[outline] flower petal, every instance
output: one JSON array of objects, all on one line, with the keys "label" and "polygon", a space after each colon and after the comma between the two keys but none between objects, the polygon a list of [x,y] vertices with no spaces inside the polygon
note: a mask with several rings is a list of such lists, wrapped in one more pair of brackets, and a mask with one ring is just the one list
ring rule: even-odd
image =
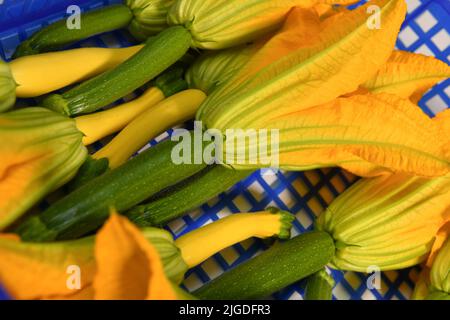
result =
[{"label": "flower petal", "polygon": [[333,264],[341,269],[365,272],[370,265],[377,265],[383,270],[389,270],[407,267],[420,263],[426,259],[432,248],[437,233],[444,223],[450,219],[450,214],[448,210],[450,202],[450,177],[445,177],[430,179],[410,176],[403,174],[396,174],[368,179],[361,179],[350,188],[333,201],[324,214],[319,217],[317,225],[319,229],[329,232],[335,240],[337,249]]},{"label": "flower petal", "polygon": [[386,64],[378,71],[376,75],[362,85],[372,92],[377,93],[381,92],[395,94],[403,98],[410,98],[413,103],[417,103],[426,91],[439,82],[450,77],[450,66],[443,62],[435,58],[399,50],[393,52]]},{"label": "flower petal", "polygon": [[156,250],[145,238],[137,228],[133,225],[127,219],[114,213],[97,235],[95,247],[95,253],[97,265],[97,273],[94,281],[95,299],[176,299],[176,294],[170,282],[166,277],[160,257]]},{"label": "flower petal", "polygon": [[332,16],[319,23],[319,32],[312,32],[302,25],[307,21],[305,26],[316,28],[318,17],[314,10],[297,8],[291,11],[283,29],[268,42],[249,62],[245,68],[224,86],[217,89],[202,105],[197,117],[205,122],[206,127],[219,129],[251,127],[256,121],[260,121],[269,116],[273,117],[300,110],[331,101],[337,97],[353,91],[375,74],[380,67],[386,62],[392,52],[399,29],[406,12],[405,0],[378,0],[370,3],[380,6],[381,29],[369,27],[367,23],[368,17],[365,6]]},{"label": "flower petal", "polygon": [[11,70],[9,65],[0,58],[0,113],[5,111],[13,106],[16,100],[16,84],[12,75]]},{"label": "flower petal", "polygon": [[337,6],[334,4],[330,4],[322,2],[317,4],[313,7],[319,16],[321,20],[328,18],[334,15],[348,10],[345,6]]},{"label": "flower petal", "polygon": [[450,238],[447,237],[445,241],[437,254],[435,260],[431,269],[430,275],[431,283],[435,289],[450,294]]},{"label": "flower petal", "polygon": [[92,250],[93,242],[93,237],[69,242],[49,243],[44,244],[24,243],[12,238],[0,237],[0,282],[12,297],[18,299],[46,299],[76,295],[80,291],[67,285],[70,276],[67,272],[69,266],[75,266],[79,267],[81,272],[80,283],[82,289],[86,288],[92,283],[93,275],[95,272],[95,261]]}]

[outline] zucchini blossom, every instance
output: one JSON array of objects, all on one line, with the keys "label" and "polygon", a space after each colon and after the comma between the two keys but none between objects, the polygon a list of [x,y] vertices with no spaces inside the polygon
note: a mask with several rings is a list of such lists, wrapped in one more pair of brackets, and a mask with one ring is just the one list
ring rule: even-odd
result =
[{"label": "zucchini blossom", "polygon": [[[23,299],[175,299],[190,297],[178,287],[184,277],[185,272],[223,249],[252,237],[266,238],[275,237],[284,239],[289,238],[294,216],[289,213],[270,208],[266,211],[255,213],[234,214],[183,235],[175,240],[170,233],[165,230],[156,228],[147,228],[139,229],[126,218],[113,212],[109,219],[96,235],[72,241],[45,243],[28,243],[0,236],[0,281],[14,298]],[[80,276],[78,280],[68,276],[67,269],[72,266],[77,266]],[[68,282],[69,278],[75,281]]]},{"label": "zucchini blossom", "polygon": [[[215,129],[222,133],[225,142],[219,156],[221,162],[236,169],[246,170],[267,167],[267,157],[275,159],[276,167],[286,170],[307,170],[325,167],[338,166],[360,176],[368,177],[383,174],[400,172],[427,177],[443,176],[450,172],[450,153],[448,149],[448,137],[441,132],[435,122],[427,117],[410,99],[393,94],[394,89],[384,93],[379,87],[379,82],[371,83],[370,88],[363,88],[374,76],[388,78],[386,72],[376,73],[387,63],[394,64],[392,56],[398,32],[406,14],[405,0],[376,0],[369,3],[381,7],[380,16],[383,22],[382,30],[367,27],[367,7],[363,6],[351,11],[343,11],[324,19],[320,18],[315,10],[295,7],[289,14],[283,27],[261,47],[235,75],[215,89],[203,103],[197,113],[197,120],[201,121],[206,129]],[[244,132],[245,142],[236,148],[232,133]],[[271,139],[247,139],[250,134],[261,136],[270,132]],[[248,156],[249,150],[264,150],[256,155]],[[414,94],[416,90],[405,90],[403,95]],[[419,85],[417,81],[408,81],[409,86]],[[440,64],[436,66],[445,72],[449,70]],[[391,79],[402,79],[391,72]],[[420,60],[412,58],[408,61],[415,64]],[[441,79],[441,72],[433,79]],[[229,139],[227,133],[228,129],[232,132]]]},{"label": "zucchini blossom", "polygon": [[69,181],[75,174],[84,161],[87,155],[87,151],[82,142],[83,135],[77,128],[74,120],[43,108],[31,107],[5,113],[0,115],[0,156],[2,160],[0,164],[0,230],[8,226],[40,200],[49,193]]},{"label": "zucchini blossom", "polygon": [[231,78],[246,64],[253,54],[257,51],[258,47],[257,45],[246,45],[224,50],[205,52],[197,58],[187,71],[185,77],[189,87],[199,89],[208,94],[209,94],[221,85],[225,83]]},{"label": "zucchini blossom", "polygon": [[430,292],[427,298],[428,299],[450,300],[450,238],[448,238],[444,244],[437,254],[435,259],[431,268],[430,276],[430,280],[431,284]]}]

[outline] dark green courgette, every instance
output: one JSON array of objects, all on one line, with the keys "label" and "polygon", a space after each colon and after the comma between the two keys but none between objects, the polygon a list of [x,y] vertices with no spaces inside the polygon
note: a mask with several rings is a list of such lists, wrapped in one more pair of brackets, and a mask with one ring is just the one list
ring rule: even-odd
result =
[{"label": "dark green courgette", "polygon": [[335,248],[333,239],[328,233],[320,231],[315,231],[302,234],[282,243],[278,243],[259,255],[242,264],[232,269],[193,292],[194,296],[203,299],[231,300],[244,299],[255,299],[266,298],[272,294],[320,270],[331,260],[334,255]]},{"label": "dark green courgette", "polygon": [[16,50],[13,56],[15,58],[57,50],[63,47],[94,35],[107,32],[128,26],[134,16],[132,12],[126,5],[113,5],[108,7],[84,13],[80,17],[81,28],[69,29],[67,26],[67,20],[63,19],[52,24],[42,29],[34,34],[28,39],[21,43]]},{"label": "dark green courgette", "polygon": [[53,94],[43,100],[42,105],[45,107],[70,116],[93,112],[125,96],[154,78],[176,62],[188,51],[191,43],[191,34],[184,27],[177,26],[166,29],[156,36],[149,39],[141,50],[129,59],[115,68],[87,81],[72,89],[62,94]]},{"label": "dark green courgette", "polygon": [[230,188],[235,184],[249,176],[254,171],[238,171],[219,165],[212,165],[207,168],[174,186],[155,195],[145,204],[137,206],[125,214],[136,224],[141,227],[152,226],[163,226],[172,220],[180,217],[188,211],[197,207]]},{"label": "dark green courgette", "polygon": [[74,239],[92,232],[102,225],[109,215],[111,208],[115,208],[118,212],[123,212],[140,203],[161,190],[177,183],[193,175],[206,167],[206,164],[187,164],[175,165],[171,159],[172,148],[178,143],[169,140],[147,150],[118,168],[94,179],[55,203],[42,213],[29,219],[19,226],[16,231],[24,241],[39,242]]}]

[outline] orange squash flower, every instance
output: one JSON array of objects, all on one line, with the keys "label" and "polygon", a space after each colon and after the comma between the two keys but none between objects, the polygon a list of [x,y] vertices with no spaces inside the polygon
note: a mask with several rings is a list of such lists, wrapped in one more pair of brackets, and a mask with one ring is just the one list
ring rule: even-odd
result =
[{"label": "orange squash flower", "polygon": [[71,179],[75,174],[84,161],[87,155],[87,150],[82,143],[82,134],[76,127],[74,120],[60,115],[43,108],[27,108],[0,114],[0,211],[0,230],[8,226],[27,210],[46,195]]},{"label": "orange squash flower", "polygon": [[14,105],[16,98],[15,92],[16,88],[16,84],[12,75],[9,65],[0,58],[0,113],[8,109]]}]

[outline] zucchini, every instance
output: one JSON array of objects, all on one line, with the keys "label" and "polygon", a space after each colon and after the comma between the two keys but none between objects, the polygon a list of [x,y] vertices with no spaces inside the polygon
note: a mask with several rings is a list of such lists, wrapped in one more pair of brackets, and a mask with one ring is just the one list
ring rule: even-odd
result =
[{"label": "zucchini", "polygon": [[334,279],[327,273],[325,269],[322,269],[307,278],[307,282],[305,300],[332,300],[332,290],[335,284]]},{"label": "zucchini", "polygon": [[145,151],[122,166],[90,181],[81,187],[55,203],[39,215],[31,217],[19,226],[16,231],[24,241],[43,242],[58,240],[67,240],[74,239],[94,231],[103,224],[109,215],[109,211],[113,206],[118,212],[123,212],[145,200],[160,190],[171,186],[205,168],[206,164],[195,164],[175,165],[171,159],[171,150],[177,143],[169,140],[157,145]]},{"label": "zucchini", "polygon": [[191,41],[191,35],[184,27],[176,26],[165,30],[158,35],[148,40],[143,48],[129,59],[115,68],[87,81],[64,93],[51,95],[42,101],[42,106],[70,116],[93,112],[125,96],[154,78],[176,62],[188,51]]},{"label": "zucchini", "polygon": [[174,186],[160,192],[154,196],[145,204],[139,205],[124,214],[136,224],[141,227],[154,226],[162,226],[166,224],[170,221],[180,217],[188,211],[197,207],[223,192],[250,175],[254,171],[238,171],[219,165],[211,165],[200,172]]},{"label": "zucchini", "polygon": [[233,300],[242,299],[254,299],[265,298],[289,285],[306,277],[320,270],[331,260],[334,255],[334,242],[332,238],[327,232],[315,231],[302,234],[285,242],[276,244],[264,252],[248,261],[232,269],[193,292],[195,296],[201,299]]},{"label": "zucchini", "polygon": [[28,39],[21,43],[16,50],[13,56],[15,58],[57,50],[63,47],[94,35],[126,27],[131,21],[133,17],[132,11],[126,5],[114,5],[101,9],[81,14],[81,29],[68,29],[66,19],[58,21],[42,29],[34,34]]}]

